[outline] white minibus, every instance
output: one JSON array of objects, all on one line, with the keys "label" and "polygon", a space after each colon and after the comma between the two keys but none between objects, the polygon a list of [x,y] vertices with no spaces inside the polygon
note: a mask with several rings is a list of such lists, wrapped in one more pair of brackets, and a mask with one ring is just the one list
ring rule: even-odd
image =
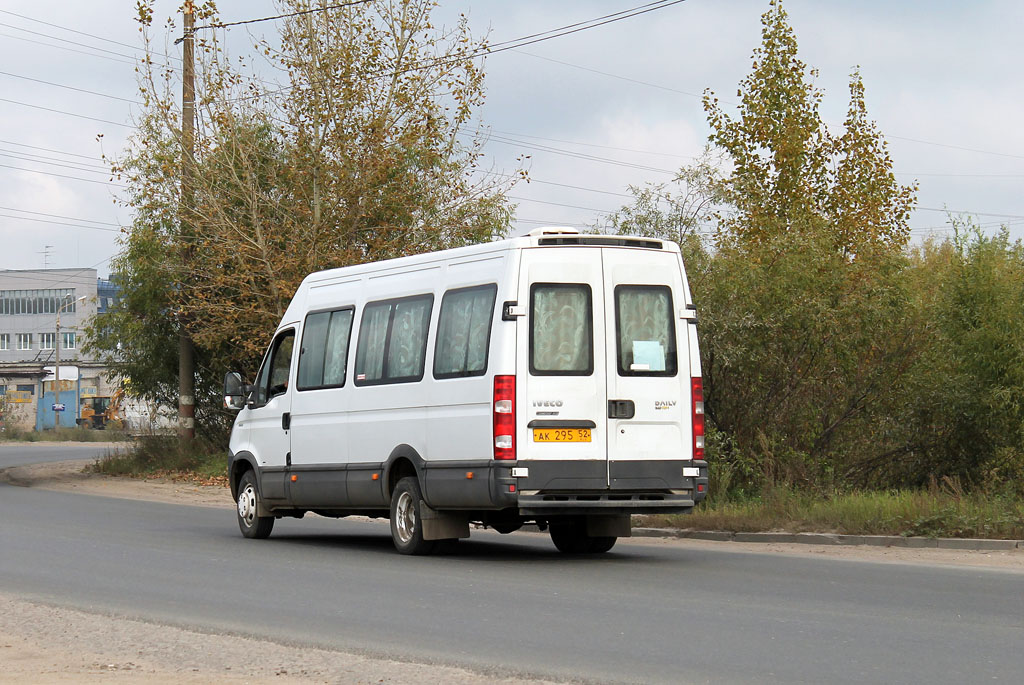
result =
[{"label": "white minibus", "polygon": [[388,517],[395,548],[405,554],[429,554],[439,541],[469,537],[471,523],[509,534],[530,523],[548,531],[557,550],[574,554],[604,553],[630,532],[631,514],[688,512],[707,495],[702,383],[695,313],[678,245],[656,239],[581,234],[569,229],[539,229],[523,237],[313,273],[304,278],[274,334],[254,383],[246,386],[237,372],[225,379],[225,405],[238,411],[230,438],[229,475],[240,528],[245,537],[267,538],[277,518],[303,515]]}]

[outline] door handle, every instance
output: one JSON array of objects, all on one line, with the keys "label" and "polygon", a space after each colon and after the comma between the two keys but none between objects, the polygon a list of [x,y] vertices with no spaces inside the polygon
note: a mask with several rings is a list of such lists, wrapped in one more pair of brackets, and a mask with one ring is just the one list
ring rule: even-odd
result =
[{"label": "door handle", "polygon": [[632,419],[635,414],[635,406],[633,400],[608,400],[608,418],[613,419]]},{"label": "door handle", "polygon": [[282,413],[282,430],[290,430],[290,413]]}]

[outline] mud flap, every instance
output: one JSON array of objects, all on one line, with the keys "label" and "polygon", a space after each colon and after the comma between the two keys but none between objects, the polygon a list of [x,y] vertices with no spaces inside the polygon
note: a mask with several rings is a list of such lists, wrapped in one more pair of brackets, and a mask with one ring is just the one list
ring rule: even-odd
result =
[{"label": "mud flap", "polygon": [[434,510],[421,500],[420,505],[420,518],[422,526],[423,540],[439,540],[470,537],[468,518],[456,514],[439,512]]}]

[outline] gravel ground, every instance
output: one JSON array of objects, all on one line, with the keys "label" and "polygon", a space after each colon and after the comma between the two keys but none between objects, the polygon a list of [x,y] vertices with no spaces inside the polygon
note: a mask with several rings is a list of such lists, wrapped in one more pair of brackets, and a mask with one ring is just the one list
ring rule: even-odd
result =
[{"label": "gravel ground", "polygon": [[272,683],[286,685],[296,683],[448,683],[462,685],[485,683],[524,684],[548,681],[502,679],[444,665],[399,662],[334,651],[298,647],[236,636],[203,633],[102,614],[93,614],[0,595],[0,680],[6,682],[57,683],[100,682],[163,683]]},{"label": "gravel ground", "polygon": [[[505,679],[444,665],[399,662],[336,651],[304,648],[248,638],[199,632],[99,613],[93,614],[0,594],[0,680],[7,682],[60,683],[80,682],[201,683],[216,681],[228,683],[450,683],[457,684],[501,683],[537,683],[546,681]],[[167,481],[117,478],[81,472],[92,460],[79,460],[0,469],[0,480],[14,485],[98,495],[219,508],[229,512],[234,506],[226,487],[202,486]],[[975,551],[794,544],[721,542],[649,538],[620,540],[622,545],[668,545],[746,553],[772,553],[888,563],[986,567],[1013,573],[1024,573],[1024,551]]]}]

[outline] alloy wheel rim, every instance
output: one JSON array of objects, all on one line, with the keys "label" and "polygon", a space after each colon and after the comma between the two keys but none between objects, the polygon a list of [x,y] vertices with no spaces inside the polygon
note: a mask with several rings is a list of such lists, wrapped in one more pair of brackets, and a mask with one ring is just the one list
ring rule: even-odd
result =
[{"label": "alloy wheel rim", "polygon": [[412,498],[410,494],[406,492],[402,492],[399,496],[396,508],[396,526],[399,538],[403,543],[407,543],[412,539],[415,528],[415,517]]}]

